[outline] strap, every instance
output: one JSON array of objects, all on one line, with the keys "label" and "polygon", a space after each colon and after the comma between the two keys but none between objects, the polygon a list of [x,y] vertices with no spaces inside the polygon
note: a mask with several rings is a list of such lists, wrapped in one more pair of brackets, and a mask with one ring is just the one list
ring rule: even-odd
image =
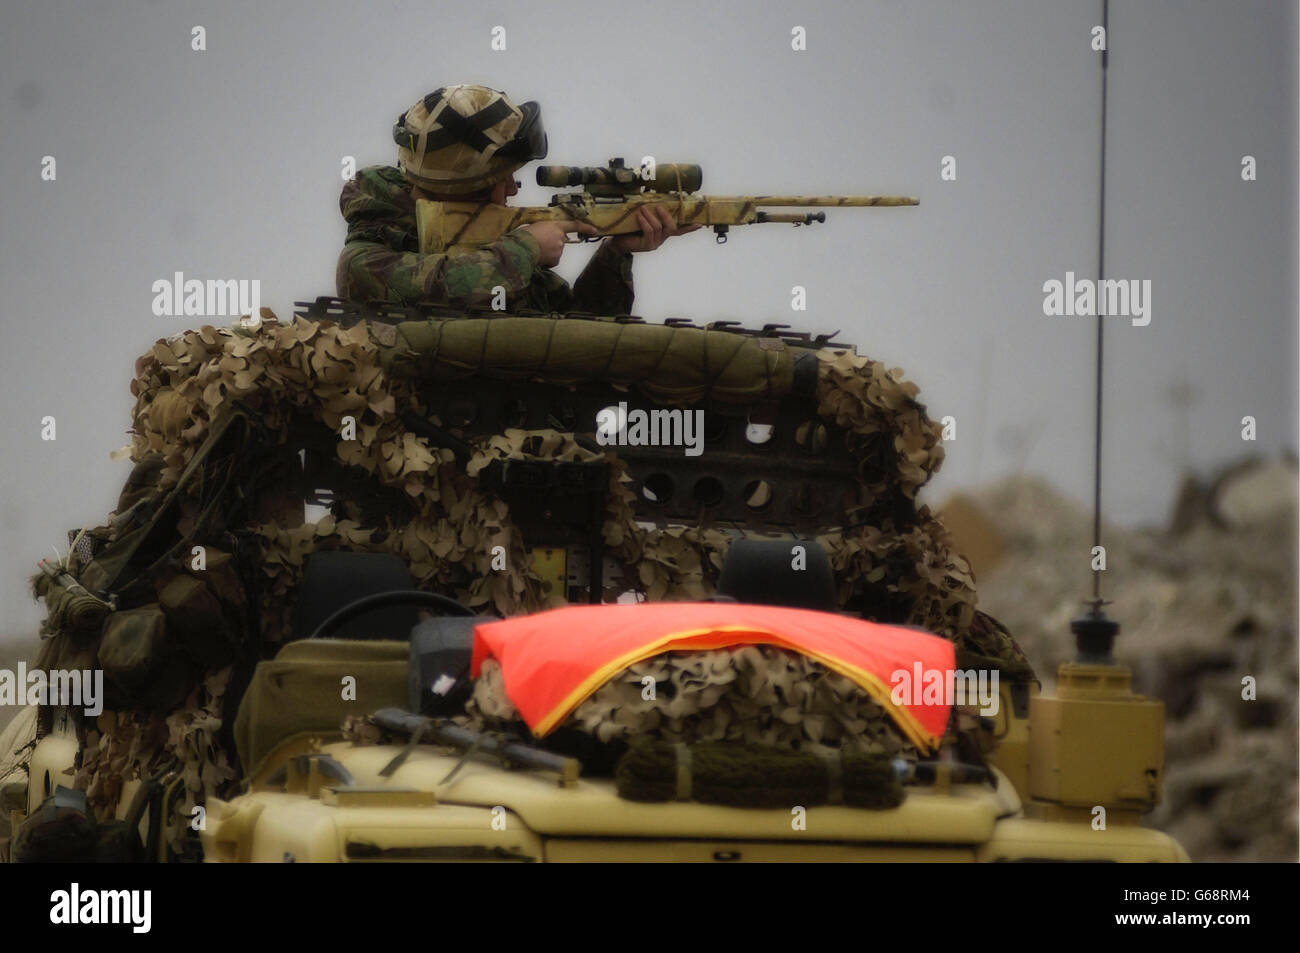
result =
[{"label": "strap", "polygon": [[[121,541],[130,540],[121,550],[115,550],[113,543],[81,572],[82,584],[104,595],[114,591],[113,587],[140,547],[168,512],[170,508],[185,492],[190,482],[211,452],[225,436],[232,423],[245,418],[245,414],[238,409],[227,411],[210,424],[208,436],[196,450],[177,482],[163,497],[146,524],[132,531]],[[215,513],[230,474],[226,478],[196,522],[195,535]],[[102,561],[110,557],[121,561],[104,578],[87,585],[85,580],[87,572],[94,576],[93,567],[103,567]],[[136,575],[143,578],[165,563],[175,550],[188,539],[183,538],[166,549],[162,556]]]},{"label": "strap", "polygon": [[431,114],[438,103],[441,101],[445,87],[435,90],[424,97],[423,104],[427,113]]},{"label": "strap", "polygon": [[691,800],[692,780],[691,770],[692,758],[690,747],[684,743],[677,743],[673,744],[676,760],[676,800],[685,801]]},{"label": "strap", "polygon": [[[479,733],[465,751],[450,772],[438,782],[441,786],[447,784],[452,780],[487,739],[487,733]],[[498,738],[498,745],[502,744]]]},{"label": "strap", "polygon": [[[407,743],[379,772],[380,777],[390,778],[406,760],[422,739],[429,724],[425,719],[411,734]],[[461,766],[457,764],[456,771]]]},{"label": "strap", "polygon": [[823,762],[826,768],[828,785],[827,804],[842,804],[844,800],[843,779],[843,749],[838,749],[832,752],[818,751],[817,755]]},{"label": "strap", "polygon": [[456,143],[465,143],[481,153],[496,143],[483,132],[515,112],[511,106],[501,98],[468,117],[463,117],[448,104],[439,114],[436,120],[441,128],[429,131],[424,135],[423,152],[428,153]]}]

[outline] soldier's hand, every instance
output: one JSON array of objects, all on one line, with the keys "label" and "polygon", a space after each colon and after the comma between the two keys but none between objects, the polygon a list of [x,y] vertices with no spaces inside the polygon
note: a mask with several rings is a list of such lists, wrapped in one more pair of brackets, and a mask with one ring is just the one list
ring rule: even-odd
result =
[{"label": "soldier's hand", "polygon": [[635,253],[655,250],[662,245],[667,238],[692,232],[702,227],[698,224],[678,227],[669,209],[659,205],[652,208],[643,207],[638,210],[638,222],[642,228],[640,233],[620,235],[612,240],[612,247],[619,252]]},{"label": "soldier's hand", "polygon": [[596,227],[588,223],[570,220],[562,222],[558,221],[538,222],[524,227],[538,242],[541,250],[540,263],[543,267],[551,267],[559,263],[564,247],[566,234],[575,232],[585,235],[593,235],[597,233]]}]

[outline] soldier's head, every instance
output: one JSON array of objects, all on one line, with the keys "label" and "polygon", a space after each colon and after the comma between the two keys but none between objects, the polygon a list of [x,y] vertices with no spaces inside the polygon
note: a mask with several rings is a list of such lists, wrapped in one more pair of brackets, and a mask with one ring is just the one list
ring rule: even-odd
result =
[{"label": "soldier's head", "polygon": [[436,89],[400,115],[394,127],[393,137],[399,148],[399,165],[409,182],[421,192],[437,198],[465,201],[495,201],[501,203],[518,189],[513,174],[528,162],[545,157],[547,141],[537,102],[527,102],[517,107],[502,92],[477,85],[457,85]]}]

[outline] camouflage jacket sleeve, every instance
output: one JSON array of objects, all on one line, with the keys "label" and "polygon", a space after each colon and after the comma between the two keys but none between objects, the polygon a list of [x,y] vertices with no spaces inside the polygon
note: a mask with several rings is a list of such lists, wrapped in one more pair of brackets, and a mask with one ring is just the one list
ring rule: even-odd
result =
[{"label": "camouflage jacket sleeve", "polygon": [[546,271],[539,266],[540,248],[531,236],[517,230],[475,252],[456,255],[425,255],[408,251],[396,251],[382,243],[360,240],[348,241],[340,256],[336,275],[339,297],[351,300],[389,300],[404,303],[430,302],[470,307],[491,307],[495,287],[503,287],[510,305],[530,297],[530,285]]},{"label": "camouflage jacket sleeve", "polygon": [[602,244],[574,284],[571,302],[569,310],[584,311],[600,314],[631,314],[634,297],[631,254],[615,252],[607,239]]}]

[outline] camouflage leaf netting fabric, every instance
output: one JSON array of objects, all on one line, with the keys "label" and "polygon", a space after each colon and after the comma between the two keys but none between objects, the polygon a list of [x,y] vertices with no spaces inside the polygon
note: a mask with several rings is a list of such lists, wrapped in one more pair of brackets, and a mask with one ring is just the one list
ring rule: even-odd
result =
[{"label": "camouflage leaf netting fabric", "polygon": [[[159,343],[137,363],[134,459],[153,451],[165,456],[162,486],[175,480],[212,417],[227,401],[240,401],[273,430],[285,434],[292,412],[305,412],[337,434],[346,415],[356,419],[356,439],[337,442],[339,459],[408,494],[418,512],[405,526],[365,526],[348,518],[301,526],[260,525],[270,586],[265,600],[272,640],[287,632],[288,603],[306,555],[317,548],[385,549],[406,558],[419,584],[455,593],[465,604],[505,615],[542,608],[552,601],[533,572],[503,503],[479,492],[474,476],[494,458],[595,460],[600,458],[557,431],[511,431],[478,443],[466,473],[457,469],[450,450],[429,448],[397,419],[396,408],[417,405],[415,369],[457,367],[462,375],[474,369],[463,356],[447,356],[445,337],[455,337],[460,351],[470,351],[472,324],[485,334],[494,322],[572,325],[589,337],[603,322],[503,319],[410,322],[396,326],[397,341],[426,337],[425,349],[375,343],[394,339],[393,325],[371,333],[363,323],[347,329],[325,322],[266,323],[258,330],[201,328]],[[877,592],[899,621],[922,626],[960,641],[975,619],[975,581],[941,525],[923,505],[909,526],[894,526],[892,516],[817,539],[829,552],[845,604],[869,589]],[[852,446],[866,464],[862,499],[913,498],[943,460],[939,428],[915,400],[917,388],[877,362],[832,348],[817,351],[819,413],[859,438]],[[617,461],[603,535],[614,556],[632,569],[648,599],[692,598],[709,593],[731,537],[717,530],[690,528],[643,529],[632,517],[630,480]],[[763,393],[778,394],[788,385],[788,365],[756,345],[753,372],[764,376]],[[615,325],[625,343],[631,331],[714,336],[754,345],[756,340],[718,332]],[[737,358],[699,359],[694,375],[729,374]],[[673,392],[694,394],[705,387],[677,368]],[[509,555],[507,571],[490,572],[490,549],[503,544]],[[497,354],[492,358],[518,371],[521,359]],[[566,381],[576,373],[571,361],[555,372]],[[550,351],[557,345],[548,337],[535,345]],[[754,393],[736,384],[735,400]],[[481,335],[480,352],[492,339]]]},{"label": "camouflage leaf netting fabric", "polygon": [[[472,457],[463,469],[449,450],[430,447],[401,423],[400,410],[425,411],[417,394],[422,374],[483,375],[568,382],[583,379],[639,389],[665,402],[707,399],[734,402],[780,397],[790,388],[795,351],[815,355],[817,410],[828,424],[847,430],[862,476],[861,506],[847,512],[848,528],[818,537],[837,575],[840,603],[882,621],[916,624],[953,639],[960,649],[1021,672],[1028,666],[1005,630],[976,610],[974,579],[941,524],[922,506],[902,526],[876,506],[881,500],[912,499],[943,461],[939,427],[916,401],[917,387],[876,361],[830,347],[811,352],[778,341],[704,330],[550,318],[450,319],[345,327],[326,321],[278,322],[265,308],[260,328],[199,328],[160,341],[138,360],[131,390],[136,399],[130,454],[135,462],[157,454],[159,490],[174,486],[220,412],[237,405],[275,442],[305,419],[335,434],[337,458],[408,500],[411,518],[368,523],[350,501],[317,523],[303,523],[301,512],[267,510],[250,527],[259,545],[261,634],[268,656],[289,634],[295,597],[307,555],[320,549],[394,552],[403,559],[420,587],[449,594],[481,612],[508,615],[541,609],[557,601],[535,571],[505,503],[481,491],[475,476],[492,460],[602,460],[561,431],[511,431],[474,441]],[[624,566],[623,579],[609,580],[608,599],[631,586],[651,600],[698,598],[710,594],[733,534],[702,527],[647,527],[634,519],[632,483],[624,465],[610,454],[611,482],[602,532],[608,555]],[[228,767],[214,758],[202,692],[185,707],[204,725],[202,737],[162,731],[156,716],[123,715],[88,737],[79,778],[102,813],[111,812],[120,780],[141,775],[166,756],[184,765],[206,791],[226,783]],[[843,728],[818,707],[802,711],[799,726],[782,720],[788,704],[765,731],[779,741],[830,739]],[[732,692],[726,705],[701,706],[681,728],[708,737],[731,731],[722,721],[744,698]],[[599,695],[584,716],[598,735],[614,706]],[[504,546],[507,569],[493,570],[491,552]],[[871,720],[862,701],[851,720]],[[111,537],[111,525],[91,533]]]},{"label": "camouflage leaf netting fabric", "polygon": [[229,680],[230,670],[227,666],[192,688],[185,702],[167,715],[138,711],[105,712],[85,731],[81,764],[74,780],[74,788],[86,791],[88,802],[95,807],[99,820],[108,820],[121,795],[124,780],[160,776],[169,783],[178,771],[181,787],[174,814],[176,821],[163,830],[171,849],[182,855],[186,849],[186,819],[193,817],[194,806],[203,804],[210,795],[230,797],[240,776],[227,751],[219,744],[217,736],[222,724],[221,701]]}]

